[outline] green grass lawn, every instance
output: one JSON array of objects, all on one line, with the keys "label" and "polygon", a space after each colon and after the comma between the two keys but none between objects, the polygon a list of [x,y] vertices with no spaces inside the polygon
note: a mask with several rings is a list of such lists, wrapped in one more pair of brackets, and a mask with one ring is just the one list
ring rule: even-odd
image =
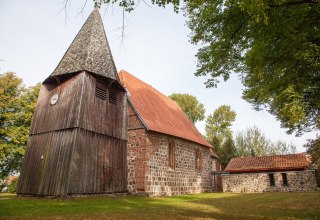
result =
[{"label": "green grass lawn", "polygon": [[107,219],[208,219],[320,219],[320,191],[309,193],[275,193],[253,194],[210,193],[204,194],[190,195],[171,197],[151,198],[132,196],[119,196],[115,197],[107,196],[66,199],[25,198],[17,197],[12,194],[0,194],[0,219]]}]

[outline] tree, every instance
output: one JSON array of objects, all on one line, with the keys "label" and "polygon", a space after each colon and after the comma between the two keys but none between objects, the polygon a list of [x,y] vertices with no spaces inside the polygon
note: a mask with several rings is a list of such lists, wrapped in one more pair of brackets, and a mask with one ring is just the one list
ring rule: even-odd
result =
[{"label": "tree", "polygon": [[232,133],[231,128],[233,120],[235,122],[236,114],[229,105],[222,105],[213,112],[213,114],[209,115],[206,120],[206,124],[205,129],[206,133],[206,137],[209,142],[213,147],[216,153],[219,157],[218,161],[222,164],[222,169],[224,169],[232,157],[236,157],[236,150],[234,146],[234,143],[232,139]]},{"label": "tree", "polygon": [[230,137],[229,137],[223,142],[222,146],[221,146],[216,149],[216,153],[219,157],[219,159],[218,159],[222,167],[222,169],[226,169],[225,168],[231,159],[238,156],[237,150],[235,146],[235,144],[232,138]]},{"label": "tree", "polygon": [[261,130],[254,126],[236,134],[235,141],[235,145],[237,152],[238,156],[245,156],[243,157],[252,156],[278,155],[291,153],[295,153],[296,149],[294,145],[285,143],[281,141],[273,142],[264,135]]},{"label": "tree", "polygon": [[22,162],[22,158],[25,152],[26,145],[33,113],[36,103],[40,87],[40,84],[33,87],[27,88],[22,84],[22,80],[13,73],[9,72],[4,74],[0,74],[0,100],[1,98],[0,107],[0,179],[5,179],[8,175],[19,171]]},{"label": "tree", "polygon": [[198,121],[202,121],[205,117],[205,110],[203,104],[202,104],[193,96],[189,94],[185,94],[173,93],[168,97],[177,103],[185,113],[187,116],[192,122],[194,124]]},{"label": "tree", "polygon": [[317,134],[317,138],[313,140],[308,140],[308,142],[303,146],[307,148],[307,153],[310,154],[312,161],[312,162],[316,167],[316,168],[320,169],[320,136],[318,135]]},{"label": "tree", "polygon": [[192,31],[191,38],[191,43],[202,45],[197,54],[198,66],[195,76],[211,75],[206,83],[206,87],[216,87],[220,79],[227,80],[232,72],[239,74],[245,87],[243,98],[252,104],[257,110],[265,108],[281,122],[281,126],[288,129],[288,133],[294,132],[298,135],[320,126],[320,31],[320,0],[268,0],[246,1],[239,0],[231,1],[208,1],[201,0],[197,1],[187,1],[186,9],[189,27]]},{"label": "tree", "polygon": [[207,140],[215,147],[222,144],[224,140],[228,138],[232,138],[232,132],[231,130],[232,122],[234,122],[236,117],[236,112],[232,110],[230,106],[228,105],[221,105],[221,106],[217,108],[214,112],[207,117],[205,126],[206,136]]}]

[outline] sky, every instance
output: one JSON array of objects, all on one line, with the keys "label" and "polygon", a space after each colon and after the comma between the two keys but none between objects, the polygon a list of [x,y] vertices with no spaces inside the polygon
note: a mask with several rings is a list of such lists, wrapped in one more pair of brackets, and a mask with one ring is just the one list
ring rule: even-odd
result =
[{"label": "sky", "polygon": [[[161,8],[147,5],[141,1],[132,13],[126,13],[123,20],[122,8],[115,6],[102,7],[100,11],[115,63],[118,71],[124,69],[152,86],[165,95],[169,95],[173,93],[188,93],[195,96],[205,107],[207,115],[212,114],[215,109],[224,104],[230,105],[237,114],[236,120],[233,124],[232,129],[234,133],[238,132],[255,125],[269,138],[273,141],[281,140],[296,145],[298,153],[306,150],[303,146],[307,139],[315,138],[316,132],[311,132],[299,137],[293,135],[287,135],[273,115],[264,110],[260,111],[253,110],[252,106],[241,98],[243,87],[238,77],[234,75],[226,82],[221,82],[217,88],[206,89],[204,83],[207,77],[194,77],[197,61],[195,55],[199,47],[190,43],[190,31],[186,25],[186,19],[182,13],[176,14],[171,7]],[[19,0],[0,0],[0,73],[11,71],[16,73],[28,87],[43,81],[52,73],[78,32],[93,9],[93,3],[89,0],[70,0],[65,9],[63,0],[52,0],[48,1],[34,0],[23,1]],[[199,131],[204,134],[205,121],[195,124]],[[120,36],[124,30],[124,37]]]}]

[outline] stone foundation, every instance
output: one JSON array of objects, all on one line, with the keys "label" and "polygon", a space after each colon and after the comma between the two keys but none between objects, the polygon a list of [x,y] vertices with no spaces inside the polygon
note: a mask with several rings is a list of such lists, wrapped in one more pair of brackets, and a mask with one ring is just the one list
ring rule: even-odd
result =
[{"label": "stone foundation", "polygon": [[[232,192],[236,193],[251,192],[280,192],[303,191],[316,191],[316,180],[314,171],[310,170],[304,171],[290,171],[267,173],[254,173],[232,174],[226,174],[222,176],[223,192]],[[274,178],[274,186],[271,186],[269,174],[273,174]],[[286,173],[287,179],[287,186],[284,182],[282,173]]]},{"label": "stone foundation", "polygon": [[[128,130],[128,153],[127,157],[128,171],[128,191],[131,193],[144,192],[154,196],[164,195],[169,196],[182,194],[208,192],[212,190],[212,179],[211,174],[212,164],[210,156],[209,148],[188,141],[162,134],[147,131],[144,129]],[[175,162],[174,167],[169,168],[169,143],[174,143],[175,149]],[[196,169],[196,151],[200,152],[200,166]]]}]

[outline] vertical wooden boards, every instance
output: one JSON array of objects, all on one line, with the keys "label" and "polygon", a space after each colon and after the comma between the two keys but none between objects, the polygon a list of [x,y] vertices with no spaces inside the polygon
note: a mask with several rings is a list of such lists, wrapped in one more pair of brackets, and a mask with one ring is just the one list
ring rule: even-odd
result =
[{"label": "vertical wooden boards", "polygon": [[97,194],[119,192],[125,192],[127,189],[126,182],[126,141],[99,134],[81,129],[72,129],[41,134],[30,137],[28,148],[26,153],[22,171],[20,177],[18,190],[18,194],[45,195],[89,194]]},{"label": "vertical wooden boards", "polygon": [[28,145],[19,181],[18,194],[50,195],[64,195],[67,193],[68,175],[73,143],[75,142],[76,129],[67,130],[52,132],[31,136],[28,141]]},{"label": "vertical wooden boards", "polygon": [[[18,188],[18,194],[45,195],[92,194],[123,192],[127,191],[127,169],[126,165],[127,129],[127,101],[125,91],[119,87],[119,83],[110,79],[104,78],[105,84],[115,83],[115,88],[111,102],[106,98],[100,98],[95,95],[96,75],[83,72],[60,79],[62,83],[58,86],[54,80],[48,80],[42,87],[33,121]],[[50,100],[56,93],[58,98],[56,103]]]},{"label": "vertical wooden boards", "polygon": [[[82,99],[81,104],[81,108],[79,118],[79,127],[83,128],[87,130],[92,131],[125,140],[127,139],[127,102],[126,98],[125,91],[119,91],[117,95],[117,104],[110,103],[108,99],[106,100],[100,98],[96,96],[95,97],[96,78],[92,75],[86,72],[84,76],[85,77],[84,81]],[[107,85],[111,83],[111,80],[105,79]]]},{"label": "vertical wooden boards", "polygon": [[[36,134],[56,130],[78,127],[78,114],[80,102],[81,94],[82,90],[81,90],[83,81],[82,76],[85,73],[83,72],[64,82],[59,86],[56,87],[51,90],[47,89],[51,85],[43,85],[41,89],[40,95],[38,99],[36,110],[33,116],[32,126],[31,127],[30,134]],[[51,99],[56,93],[58,96],[58,101],[53,105],[50,103]]]},{"label": "vertical wooden boards", "polygon": [[70,173],[69,175],[70,181],[68,192],[70,194],[85,194],[102,193],[125,192],[127,187],[126,186],[126,141],[88,131],[87,130],[79,129],[79,135],[73,151],[73,155],[71,160]]}]

